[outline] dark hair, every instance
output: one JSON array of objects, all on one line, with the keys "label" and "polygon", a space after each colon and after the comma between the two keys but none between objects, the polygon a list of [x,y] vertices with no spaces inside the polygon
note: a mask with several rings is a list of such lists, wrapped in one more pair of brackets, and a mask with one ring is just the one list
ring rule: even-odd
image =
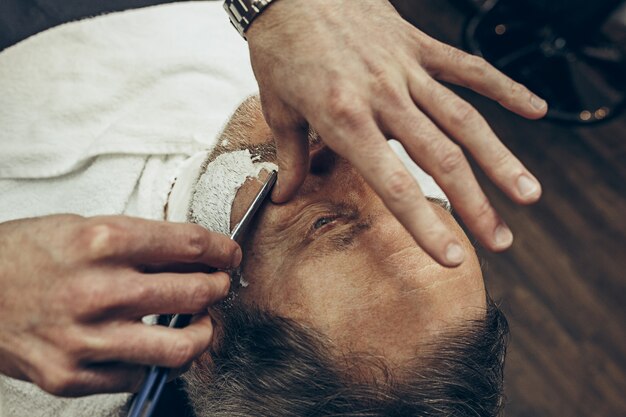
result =
[{"label": "dark hair", "polygon": [[441,336],[429,354],[415,358],[414,363],[399,370],[391,370],[381,358],[365,355],[338,356],[324,336],[296,322],[261,311],[248,309],[238,306],[224,312],[221,342],[216,352],[211,352],[211,361],[197,361],[185,377],[187,391],[197,417],[315,417],[468,416],[498,416],[503,406],[503,368],[508,332],[507,322],[501,311],[490,300],[484,320],[472,321],[462,328]]}]

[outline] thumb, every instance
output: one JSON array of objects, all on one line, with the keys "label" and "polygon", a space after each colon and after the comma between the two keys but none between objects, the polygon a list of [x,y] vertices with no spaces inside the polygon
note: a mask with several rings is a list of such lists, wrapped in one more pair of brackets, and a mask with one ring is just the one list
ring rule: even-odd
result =
[{"label": "thumb", "polygon": [[263,112],[265,118],[273,133],[275,139],[277,155],[277,164],[279,169],[277,182],[273,190],[272,199],[274,203],[284,203],[293,197],[304,181],[309,169],[309,150],[308,135],[309,127],[307,121],[295,110],[281,101],[273,103],[262,100]]}]

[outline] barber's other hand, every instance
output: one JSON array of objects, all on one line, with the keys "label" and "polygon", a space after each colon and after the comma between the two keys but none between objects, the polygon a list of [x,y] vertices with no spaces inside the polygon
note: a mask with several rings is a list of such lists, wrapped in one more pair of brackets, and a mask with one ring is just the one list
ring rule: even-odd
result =
[{"label": "barber's other hand", "polygon": [[229,268],[237,265],[242,257],[238,245],[225,236],[208,232],[198,225],[157,222],[120,216],[85,218],[70,214],[0,223],[0,310],[3,316],[0,331],[0,373],[34,383],[52,394],[68,396],[136,390],[145,374],[146,365],[159,365],[172,368],[183,367],[208,348],[212,335],[212,322],[208,316],[201,316],[185,329],[143,325],[140,320],[145,315],[159,313],[198,313],[227,295],[230,280],[226,273],[144,273],[145,269],[171,263],[201,264],[219,268]]},{"label": "barber's other hand", "polygon": [[441,80],[468,87],[499,102],[503,106],[525,117],[534,119],[543,117],[548,109],[546,103],[519,84],[506,77],[482,59],[432,39],[402,19],[387,0],[277,0],[254,21],[247,33],[253,66],[259,85],[265,117],[277,140],[280,175],[273,196],[274,202],[284,202],[292,196],[304,180],[308,167],[307,121],[319,132],[328,146],[351,162],[425,251],[441,264],[451,266],[460,264],[464,256],[461,247],[427,202],[415,181],[386,143],[386,138],[395,138],[402,142],[412,159],[434,178],[449,197],[456,211],[485,247],[499,252],[512,244],[512,233],[492,207],[476,180],[461,147],[469,152],[493,181],[515,202],[525,204],[537,201],[541,193],[540,184],[497,138],[484,119],[472,106],[435,80]]}]

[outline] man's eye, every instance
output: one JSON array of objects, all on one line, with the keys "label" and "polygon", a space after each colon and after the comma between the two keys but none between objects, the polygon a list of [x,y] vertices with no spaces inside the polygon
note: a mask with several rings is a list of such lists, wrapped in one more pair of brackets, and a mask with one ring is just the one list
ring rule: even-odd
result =
[{"label": "man's eye", "polygon": [[328,224],[335,220],[335,218],[331,217],[322,217],[318,219],[317,219],[315,223],[313,225],[313,229],[315,230],[319,229],[327,224]]}]

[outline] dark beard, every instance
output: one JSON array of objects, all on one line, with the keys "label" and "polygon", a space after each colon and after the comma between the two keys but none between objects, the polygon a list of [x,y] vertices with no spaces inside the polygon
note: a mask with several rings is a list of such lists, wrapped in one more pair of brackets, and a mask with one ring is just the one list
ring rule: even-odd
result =
[{"label": "dark beard", "polygon": [[321,334],[296,322],[261,311],[244,309],[240,305],[232,306],[224,312],[220,345],[216,352],[210,352],[195,363],[184,377],[187,392],[196,417],[258,417],[343,416],[347,417],[472,416],[497,416],[503,405],[502,371],[508,328],[501,312],[491,302],[485,321],[472,322],[463,330],[441,340],[441,346],[431,358],[416,358],[415,364],[402,371],[403,378],[396,377],[381,358],[368,355],[337,355],[338,350]]}]

